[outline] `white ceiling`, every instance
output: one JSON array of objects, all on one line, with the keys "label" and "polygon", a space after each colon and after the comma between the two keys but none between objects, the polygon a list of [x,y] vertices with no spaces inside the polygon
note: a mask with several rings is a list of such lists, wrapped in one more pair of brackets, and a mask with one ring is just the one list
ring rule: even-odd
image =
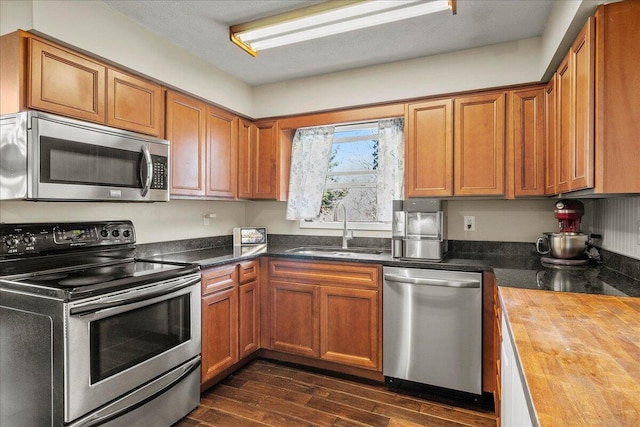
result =
[{"label": "white ceiling", "polygon": [[229,26],[288,11],[320,2],[300,0],[137,0],[101,0],[107,5],[121,12],[155,33],[241,80],[254,86],[368,66],[427,56],[534,37],[542,35],[554,0],[458,0],[456,16],[447,11],[415,18],[374,28],[364,29],[320,39],[262,51],[255,59],[230,42],[228,30]]}]

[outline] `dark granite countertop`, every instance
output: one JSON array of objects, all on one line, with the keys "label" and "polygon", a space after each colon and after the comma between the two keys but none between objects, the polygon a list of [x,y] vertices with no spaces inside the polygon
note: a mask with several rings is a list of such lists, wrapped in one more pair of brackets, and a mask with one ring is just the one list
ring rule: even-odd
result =
[{"label": "dark granite countertop", "polygon": [[497,286],[569,292],[640,297],[640,281],[599,265],[593,265],[586,267],[551,267],[541,264],[539,256],[507,255],[476,253],[449,253],[441,262],[397,259],[392,257],[389,250],[377,255],[361,254],[347,256],[295,254],[287,251],[300,245],[269,244],[268,248],[264,246],[234,249],[233,245],[163,253],[147,254],[145,258],[160,261],[185,262],[198,264],[204,269],[232,262],[236,262],[255,258],[264,254],[273,257],[282,257],[298,259],[369,263],[377,263],[386,266],[478,272],[491,271],[495,273]]}]

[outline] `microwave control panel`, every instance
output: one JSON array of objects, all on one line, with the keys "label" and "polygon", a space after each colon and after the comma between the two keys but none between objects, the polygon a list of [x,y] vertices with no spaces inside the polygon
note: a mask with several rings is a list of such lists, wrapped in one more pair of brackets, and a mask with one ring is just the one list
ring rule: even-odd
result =
[{"label": "microwave control panel", "polygon": [[168,187],[168,168],[167,157],[158,156],[152,155],[153,170],[151,186],[149,188],[154,189],[166,190]]},{"label": "microwave control panel", "polygon": [[20,224],[0,224],[0,256],[7,257],[35,254],[64,250],[68,251],[77,248],[104,246],[128,245],[135,243],[135,231],[131,221],[111,221],[107,222],[91,222],[50,224],[46,223]]}]

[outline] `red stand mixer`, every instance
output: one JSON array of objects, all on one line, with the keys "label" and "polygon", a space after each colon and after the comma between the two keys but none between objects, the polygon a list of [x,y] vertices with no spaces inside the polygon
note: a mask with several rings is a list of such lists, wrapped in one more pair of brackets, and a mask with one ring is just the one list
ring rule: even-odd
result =
[{"label": "red stand mixer", "polygon": [[584,206],[582,202],[575,200],[558,200],[554,206],[554,217],[559,220],[560,233],[580,233],[581,219],[584,214]]},{"label": "red stand mixer", "polygon": [[[544,233],[544,236],[538,239],[536,243],[536,248],[539,254],[551,256],[542,257],[541,261],[544,263],[568,265],[583,265],[589,262],[586,252],[588,243],[588,235],[580,233],[581,219],[584,214],[584,207],[583,203],[577,200],[569,200],[563,199],[557,201],[554,206],[554,216],[559,222],[559,232],[554,232]],[[549,249],[542,249],[543,244]]]}]

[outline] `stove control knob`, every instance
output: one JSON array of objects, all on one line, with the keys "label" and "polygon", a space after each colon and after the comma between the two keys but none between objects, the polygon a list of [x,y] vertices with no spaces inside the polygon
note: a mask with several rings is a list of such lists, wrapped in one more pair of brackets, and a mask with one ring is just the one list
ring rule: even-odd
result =
[{"label": "stove control knob", "polygon": [[5,238],[5,243],[9,248],[14,247],[18,245],[19,241],[18,239],[13,236],[9,236]]},{"label": "stove control knob", "polygon": [[123,236],[123,237],[127,238],[131,237],[131,231],[127,229],[125,229],[122,234]]},{"label": "stove control knob", "polygon": [[116,238],[119,237],[120,233],[120,231],[116,229],[112,231],[112,236]]},{"label": "stove control knob", "polygon": [[33,244],[36,242],[36,239],[34,235],[29,233],[28,233],[24,235],[23,238],[24,243],[32,245]]},{"label": "stove control knob", "polygon": [[101,230],[100,234],[103,238],[107,238],[109,236],[109,232],[108,231],[103,229],[104,230]]}]

